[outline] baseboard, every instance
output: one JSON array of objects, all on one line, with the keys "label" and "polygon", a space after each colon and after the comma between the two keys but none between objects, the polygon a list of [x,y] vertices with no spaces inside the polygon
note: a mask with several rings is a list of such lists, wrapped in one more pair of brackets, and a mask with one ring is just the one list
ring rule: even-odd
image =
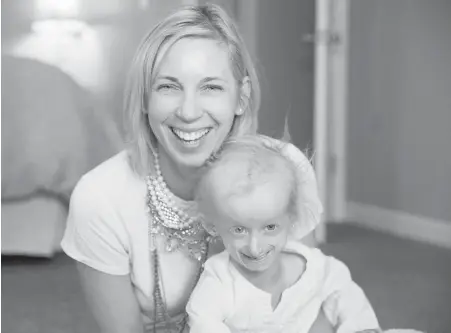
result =
[{"label": "baseboard", "polygon": [[387,209],[376,206],[353,202],[347,202],[347,221],[354,222],[372,229],[386,232],[405,238],[428,243],[451,249],[451,221],[443,221],[421,216],[411,214],[401,211]]}]

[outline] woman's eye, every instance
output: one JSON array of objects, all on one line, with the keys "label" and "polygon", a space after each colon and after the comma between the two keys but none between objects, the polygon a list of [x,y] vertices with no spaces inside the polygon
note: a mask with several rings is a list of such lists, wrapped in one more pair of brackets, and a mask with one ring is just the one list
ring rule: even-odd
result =
[{"label": "woman's eye", "polygon": [[276,230],[278,226],[275,224],[270,224],[266,226],[266,230],[268,231],[272,231]]},{"label": "woman's eye", "polygon": [[210,92],[217,92],[222,91],[225,89],[222,86],[218,85],[206,85],[204,88],[205,91]]},{"label": "woman's eye", "polygon": [[229,230],[234,234],[240,235],[245,233],[245,228],[241,227],[234,227]]},{"label": "woman's eye", "polygon": [[179,88],[176,85],[172,84],[160,84],[159,86],[158,84],[157,91],[159,91],[163,92],[176,90]]}]

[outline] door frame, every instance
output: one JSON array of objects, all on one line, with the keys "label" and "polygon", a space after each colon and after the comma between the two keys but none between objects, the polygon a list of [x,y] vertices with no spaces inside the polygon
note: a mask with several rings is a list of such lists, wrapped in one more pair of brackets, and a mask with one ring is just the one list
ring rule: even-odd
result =
[{"label": "door frame", "polygon": [[332,221],[339,222],[343,222],[348,215],[347,208],[347,141],[348,138],[347,133],[348,115],[349,99],[348,95],[349,83],[349,39],[350,17],[350,4],[351,0],[343,0],[339,1],[332,1],[334,6],[332,10],[334,17],[332,21],[333,27],[340,39],[338,48],[332,52],[331,65],[332,70],[331,87],[331,92],[332,101],[329,109],[332,115],[332,138],[331,142],[333,151],[336,159],[336,174],[334,177],[335,184],[333,193],[334,201],[334,205],[332,205]]},{"label": "door frame", "polygon": [[[323,222],[330,223],[343,221],[347,215],[347,120],[348,98],[349,14],[350,0],[333,1],[329,0],[316,0],[315,61],[314,135],[315,157],[315,167],[317,175],[320,196],[324,206]],[[323,223],[316,231],[316,238],[318,242],[325,242],[327,237],[325,224]]]}]

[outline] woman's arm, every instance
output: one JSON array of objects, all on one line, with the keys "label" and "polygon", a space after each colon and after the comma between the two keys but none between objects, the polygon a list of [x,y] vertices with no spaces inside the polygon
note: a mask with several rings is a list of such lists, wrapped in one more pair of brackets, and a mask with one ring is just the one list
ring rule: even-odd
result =
[{"label": "woman's arm", "polygon": [[72,194],[65,235],[61,244],[65,253],[76,261],[87,302],[99,326],[102,333],[143,333],[143,321],[140,315],[140,309],[133,288],[130,277],[130,268],[129,247],[127,235],[123,222],[118,216],[116,204],[105,195],[102,187],[98,185],[97,177],[85,176],[77,185]]},{"label": "woman's arm", "polygon": [[81,278],[81,282],[87,302],[102,333],[144,333],[143,323],[138,303],[134,293],[129,275],[112,275],[101,272],[79,262],[77,266]]}]

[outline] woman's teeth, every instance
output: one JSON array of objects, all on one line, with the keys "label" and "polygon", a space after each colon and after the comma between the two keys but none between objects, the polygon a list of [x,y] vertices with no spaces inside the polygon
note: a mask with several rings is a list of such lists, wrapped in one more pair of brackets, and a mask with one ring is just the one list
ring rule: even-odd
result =
[{"label": "woman's teeth", "polygon": [[196,142],[207,134],[209,133],[210,129],[204,129],[193,132],[186,132],[175,128],[171,128],[172,132],[180,139],[186,142]]}]

